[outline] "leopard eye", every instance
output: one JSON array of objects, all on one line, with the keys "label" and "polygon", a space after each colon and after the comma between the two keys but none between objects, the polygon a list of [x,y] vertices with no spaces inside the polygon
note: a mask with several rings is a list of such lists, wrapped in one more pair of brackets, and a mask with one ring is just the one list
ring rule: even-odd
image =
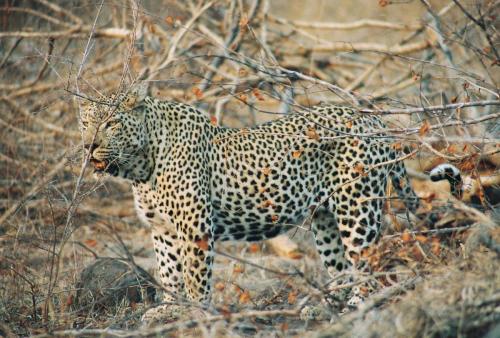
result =
[{"label": "leopard eye", "polygon": [[110,120],[105,123],[104,128],[107,129],[112,127],[118,124],[120,122],[117,120]]}]

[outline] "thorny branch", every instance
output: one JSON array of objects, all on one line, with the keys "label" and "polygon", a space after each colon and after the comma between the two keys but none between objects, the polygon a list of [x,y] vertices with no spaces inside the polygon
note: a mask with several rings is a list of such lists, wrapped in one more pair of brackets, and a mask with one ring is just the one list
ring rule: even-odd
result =
[{"label": "thorny branch", "polygon": [[[159,3],[161,10],[146,8],[147,2],[131,1],[126,3],[101,1],[95,6],[71,8],[62,2],[38,0],[33,7],[10,1],[0,7],[0,49],[0,123],[3,129],[0,145],[1,184],[0,195],[0,261],[8,263],[7,273],[0,273],[0,316],[11,316],[0,320],[19,327],[2,329],[26,335],[29,331],[20,331],[21,323],[34,333],[42,326],[48,333],[38,336],[146,336],[223,321],[280,316],[297,318],[301,306],[280,310],[246,311],[178,322],[154,328],[131,331],[110,329],[50,330],[72,326],[75,315],[67,306],[76,276],[89,258],[106,256],[100,244],[123,247],[133,265],[138,261],[128,246],[147,246],[138,239],[145,237],[137,228],[128,187],[115,181],[94,185],[86,167],[90,155],[84,155],[78,130],[79,102],[87,99],[95,104],[103,103],[95,94],[129,90],[129,84],[145,79],[149,82],[151,93],[157,97],[195,103],[217,117],[213,124],[248,125],[325,102],[355,105],[362,114],[383,115],[391,127],[377,132],[364,134],[340,133],[333,140],[354,136],[376,138],[391,132],[395,141],[412,143],[412,150],[383,165],[405,160],[416,165],[413,170],[421,182],[426,178],[425,171],[437,162],[450,161],[464,164],[466,176],[478,182],[475,197],[485,199],[486,178],[498,176],[499,89],[495,81],[499,57],[495,42],[496,31],[489,15],[499,2],[477,3],[473,12],[462,1],[454,0],[441,8],[423,0],[416,15],[396,17],[391,22],[365,18],[353,12],[352,17],[315,20],[285,15],[286,7],[277,14],[272,1],[236,0]],[[445,210],[458,209],[466,218],[447,223],[446,228],[428,228],[426,223],[418,230],[386,234],[382,239],[396,242],[405,234],[434,237],[451,233],[465,235],[473,233],[479,224],[493,225],[487,202],[481,210],[452,199]],[[325,294],[324,287],[317,283],[320,265],[301,269],[275,269],[221,249],[219,255],[259,269],[264,273],[288,278],[305,289],[309,295]],[[421,266],[415,270],[415,278],[395,285],[368,302],[366,307],[345,317],[356,321],[395,295],[419,282],[428,267]],[[96,230],[103,219],[116,225],[112,230],[135,236],[132,240],[119,234],[103,235]],[[366,280],[398,275],[390,269],[363,276]],[[90,313],[86,327],[105,327],[103,316],[95,320]],[[493,251],[498,250],[490,236],[481,242]],[[307,136],[291,133],[271,136],[291,139]],[[471,39],[485,36],[486,49],[478,45]],[[492,180],[488,188],[498,189],[498,180]],[[344,283],[335,288],[341,289],[354,285]],[[455,23],[455,17],[462,17],[459,28]],[[29,314],[23,311],[27,299]],[[104,200],[114,200],[110,208]]]}]

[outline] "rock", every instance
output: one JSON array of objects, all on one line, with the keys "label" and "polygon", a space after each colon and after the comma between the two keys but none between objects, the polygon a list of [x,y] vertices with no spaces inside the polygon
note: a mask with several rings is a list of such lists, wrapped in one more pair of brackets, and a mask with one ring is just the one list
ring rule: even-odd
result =
[{"label": "rock", "polygon": [[154,301],[156,292],[154,287],[155,283],[151,276],[144,270],[124,260],[108,258],[99,258],[95,262],[84,269],[81,273],[79,280],[76,285],[77,290],[75,300],[73,305],[76,311],[81,312],[98,311],[109,310],[114,311],[124,300],[132,304],[146,301],[150,302]]}]

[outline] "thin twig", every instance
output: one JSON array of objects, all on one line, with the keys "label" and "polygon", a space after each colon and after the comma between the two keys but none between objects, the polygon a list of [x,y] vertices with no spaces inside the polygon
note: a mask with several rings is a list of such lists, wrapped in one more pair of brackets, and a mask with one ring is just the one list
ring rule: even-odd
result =
[{"label": "thin twig", "polygon": [[485,106],[500,106],[500,100],[486,100],[484,101],[467,102],[442,105],[425,107],[415,108],[391,109],[361,109],[358,111],[362,113],[375,114],[410,114],[428,112],[447,110],[466,108],[470,107]]}]

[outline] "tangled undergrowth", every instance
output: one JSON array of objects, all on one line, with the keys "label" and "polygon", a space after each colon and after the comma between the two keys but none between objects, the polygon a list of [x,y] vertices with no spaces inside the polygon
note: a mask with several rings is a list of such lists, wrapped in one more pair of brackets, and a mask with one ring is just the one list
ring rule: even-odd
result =
[{"label": "tangled undergrowth", "polygon": [[[500,164],[498,66],[496,1],[361,1],[302,1],[276,0],[152,1],[66,1],[22,0],[5,2],[0,11],[0,336],[143,336],[164,335],[217,337],[222,336],[301,336],[499,337],[499,305],[498,244]],[[204,316],[190,316],[152,328],[141,328],[140,315],[154,303],[134,286],[156,288],[154,255],[149,231],[141,226],[135,214],[129,185],[116,180],[96,180],[82,162],[84,151],[78,129],[81,99],[128,90],[130,83],[148,80],[153,95],[195,105],[210,116],[212,123],[235,127],[251,126],[324,101],[357,106],[366,113],[382,114],[397,141],[392,146],[403,152],[413,186],[422,202],[417,215],[409,215],[400,202],[392,198],[387,201],[383,234],[377,246],[366,252],[373,272],[365,276],[379,288],[361,309],[340,316],[337,309],[324,307],[325,292],[331,282],[317,255],[306,223],[288,234],[297,245],[293,252],[273,249],[272,243],[225,243],[217,245],[212,306]],[[464,192],[461,202],[450,197],[448,182],[429,182],[428,171],[443,162],[455,164],[463,172]],[[303,320],[302,309],[322,305],[324,310],[321,320]],[[113,292],[124,283],[137,283],[125,292]],[[103,269],[100,263],[110,257],[119,261]],[[93,264],[102,268],[98,274],[86,269]]]}]

